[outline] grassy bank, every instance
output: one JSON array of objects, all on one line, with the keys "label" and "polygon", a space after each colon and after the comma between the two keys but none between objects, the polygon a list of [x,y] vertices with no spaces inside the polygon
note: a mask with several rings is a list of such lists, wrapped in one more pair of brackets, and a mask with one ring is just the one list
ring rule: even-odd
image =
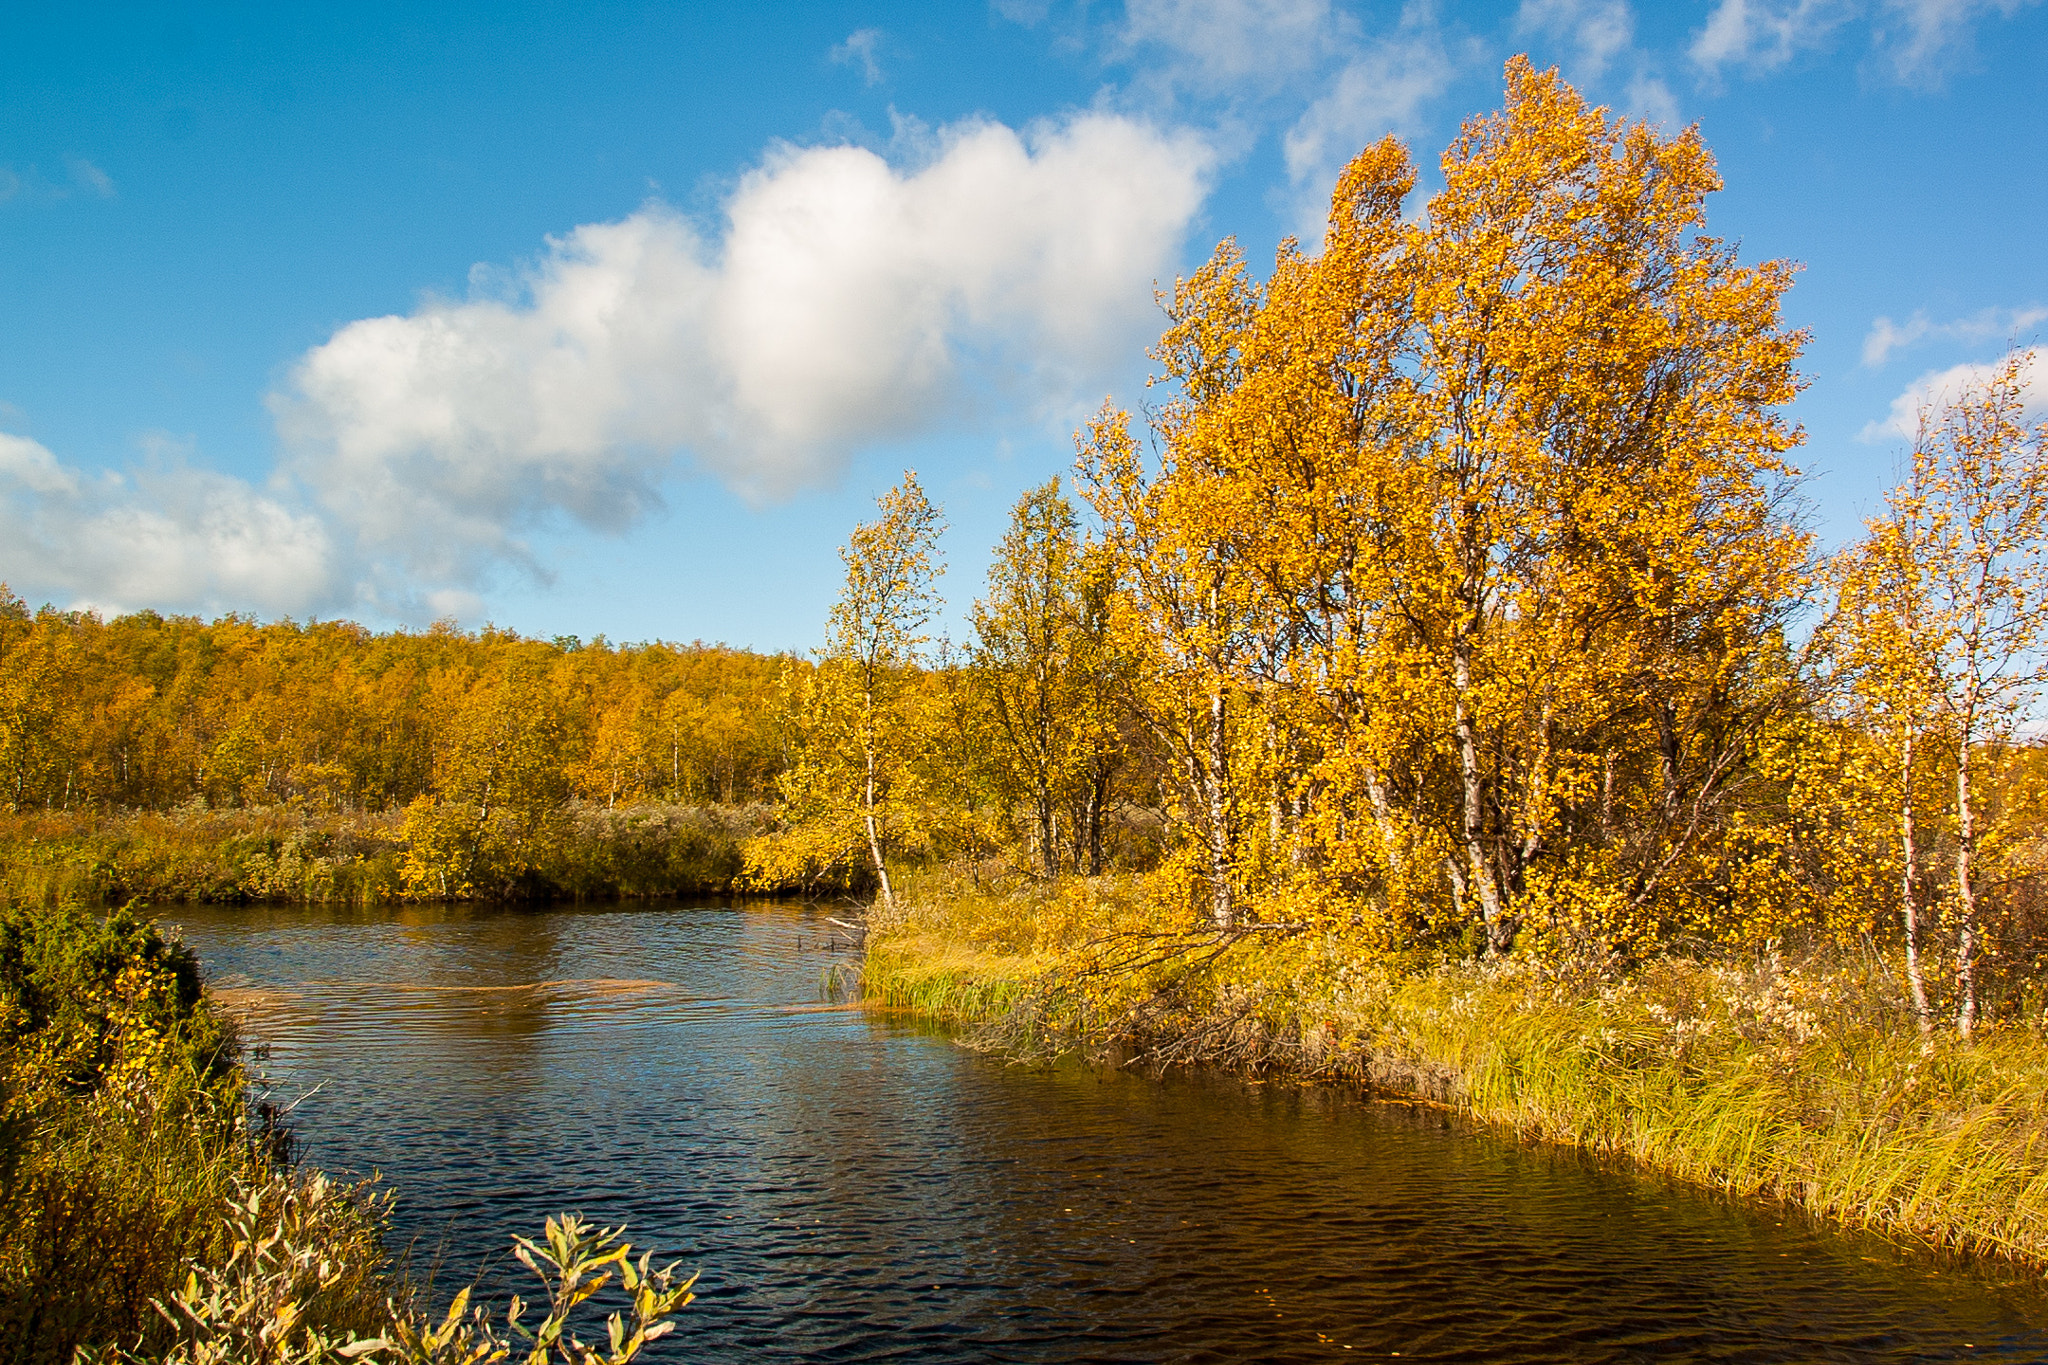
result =
[{"label": "grassy bank", "polygon": [[869,998],[969,1025],[968,1039],[1013,1051],[1112,1050],[1160,1064],[1214,1065],[1254,1073],[1356,1081],[1438,1102],[1536,1139],[1576,1145],[1743,1197],[1785,1200],[1824,1217],[1909,1240],[2048,1266],[2048,1038],[2040,1012],[2016,1005],[1972,1044],[1922,1037],[1891,964],[1875,956],[1784,953],[1674,955],[1639,963],[1385,960],[1342,931],[1212,937],[1174,933],[1133,882],[1027,889],[1000,896],[932,878],[913,885],[898,914],[872,923],[864,987]]},{"label": "grassy bank", "polygon": [[[407,896],[405,812],[361,813],[313,812],[290,806],[212,810],[196,806],[165,812],[0,814],[0,903],[33,905],[222,902],[375,903]],[[574,804],[561,812],[531,873],[520,881],[517,894],[539,900],[729,893],[742,873],[741,844],[771,827],[772,813],[764,806],[700,807],[648,803],[616,808]]]}]

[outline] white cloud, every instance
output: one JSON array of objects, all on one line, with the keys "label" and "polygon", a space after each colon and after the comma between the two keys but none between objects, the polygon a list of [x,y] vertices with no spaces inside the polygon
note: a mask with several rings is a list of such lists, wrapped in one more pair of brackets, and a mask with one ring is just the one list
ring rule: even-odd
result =
[{"label": "white cloud", "polygon": [[1165,64],[1160,70],[1171,82],[1209,94],[1266,93],[1315,65],[1349,35],[1350,26],[1332,10],[1328,0],[1129,0],[1117,40],[1126,57],[1147,50],[1165,54]]},{"label": "white cloud", "polygon": [[213,611],[253,608],[272,613],[299,612],[335,604],[347,598],[327,529],[319,517],[293,510],[232,477],[191,468],[179,459],[153,458],[131,474],[88,478],[60,464],[46,447],[26,438],[0,433],[0,577],[24,595],[58,595],[71,604],[118,612],[143,607]]},{"label": "white cloud", "polygon": [[925,435],[978,413],[1046,418],[1093,397],[1154,331],[1154,281],[1172,276],[1184,236],[1205,195],[1213,154],[1200,139],[1099,112],[1019,132],[991,123],[898,131],[913,163],[894,165],[862,147],[778,148],[732,189],[715,240],[662,205],[553,237],[538,260],[515,272],[477,268],[466,300],[428,299],[410,314],[354,321],[299,359],[271,400],[282,451],[272,490],[192,467],[182,451],[161,442],[129,473],[86,476],[31,439],[0,433],[0,576],[20,589],[97,607],[290,612],[364,608],[404,616],[478,609],[471,590],[498,561],[533,563],[518,536],[560,512],[598,529],[621,529],[653,502],[679,458],[760,499],[826,481],[862,446]]},{"label": "white cloud", "polygon": [[1916,311],[1904,324],[1894,322],[1887,315],[1875,319],[1862,344],[1862,363],[1871,369],[1883,366],[1893,352],[1906,349],[1926,339],[1976,341],[1998,338],[2025,340],[2020,334],[2048,320],[2048,307],[2033,305],[2016,309],[1987,308],[1971,316],[1946,323],[1934,323],[1924,311]]},{"label": "white cloud", "polygon": [[[1982,385],[2000,369],[2001,361],[1968,362],[1921,375],[1893,400],[1885,418],[1865,424],[1859,439],[1868,442],[1900,437],[1910,440],[1915,436],[1922,412],[1936,410],[1971,388]],[[2048,384],[2044,384],[2041,361],[2030,353],[2020,375],[2026,413],[2036,417],[2048,414]]]},{"label": "white cloud", "polygon": [[1696,35],[1689,54],[1709,75],[1718,75],[1724,67],[1741,66],[1760,71],[1776,69],[1802,50],[1818,46],[1853,15],[1857,6],[1847,0],[1718,0],[1703,27]]},{"label": "white cloud", "polygon": [[854,32],[843,42],[833,47],[829,54],[833,63],[856,67],[861,70],[866,85],[873,86],[881,82],[884,76],[877,56],[882,36],[880,29],[864,28]]},{"label": "white cloud", "polygon": [[924,163],[905,170],[860,147],[781,148],[739,183],[726,203],[723,237],[714,246],[678,214],[658,206],[555,238],[510,296],[428,301],[410,314],[355,321],[301,359],[272,401],[288,469],[364,541],[365,553],[441,584],[471,580],[490,559],[523,556],[518,531],[558,509],[596,528],[621,528],[657,498],[656,487],[680,454],[752,497],[768,498],[831,479],[855,449],[936,430],[978,409],[1063,406],[1132,355],[1153,327],[1153,282],[1172,275],[1181,241],[1204,196],[1211,154],[1196,138],[1093,113],[1020,133],[993,123],[943,129]]},{"label": "white cloud", "polygon": [[1631,52],[1634,41],[1634,15],[1626,0],[1522,0],[1516,15],[1515,28],[1519,36],[1541,35],[1566,41],[1576,49],[1575,75],[1588,79],[1600,77],[1615,60]]},{"label": "white cloud", "polygon": [[1282,140],[1289,177],[1302,200],[1304,240],[1319,241],[1329,189],[1342,165],[1362,148],[1387,133],[1412,133],[1426,105],[1444,92],[1459,69],[1428,6],[1411,3],[1395,31],[1361,45],[1323,95],[1304,112]]},{"label": "white cloud", "polygon": [[1857,20],[1868,20],[1872,54],[1892,78],[1905,85],[1936,84],[1955,60],[1973,45],[1978,21],[1988,17],[2008,17],[2037,0],[1811,0],[1718,0],[1691,47],[1691,57],[1711,78],[1730,66],[1762,72],[1781,67],[1801,52],[1826,45],[1840,29]]},{"label": "white cloud", "polygon": [[67,494],[77,491],[76,475],[59,465],[51,452],[39,443],[27,438],[0,432],[0,480],[11,482],[37,494]]},{"label": "white cloud", "polygon": [[1875,48],[1899,81],[1912,86],[1937,83],[1952,63],[1973,47],[1976,21],[1987,16],[2008,17],[2035,0],[1887,0],[1877,11]]}]

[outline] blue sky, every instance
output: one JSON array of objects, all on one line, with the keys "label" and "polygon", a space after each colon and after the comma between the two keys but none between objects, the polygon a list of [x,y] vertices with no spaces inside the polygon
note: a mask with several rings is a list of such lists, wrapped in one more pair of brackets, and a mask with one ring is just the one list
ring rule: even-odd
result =
[{"label": "blue sky", "polygon": [[980,5],[358,6],[14,10],[0,32],[0,578],[35,603],[419,623],[444,615],[533,634],[719,640],[771,649],[815,644],[839,578],[836,547],[907,464],[945,507],[956,623],[1017,493],[1070,465],[1072,428],[1108,394],[1138,403],[1159,319],[1151,294],[1232,234],[1261,262],[1283,234],[1309,228],[1343,158],[1391,129],[1429,166],[1464,116],[1497,106],[1502,60],[1524,50],[1606,104],[1672,126],[1699,121],[1727,179],[1709,223],[1752,259],[1803,261],[1787,315],[1813,332],[1797,404],[1816,527],[1831,542],[1855,533],[1897,467],[1900,413],[2048,327],[2047,7],[2018,0],[1534,0],[1498,5],[1349,5],[1330,0],[1131,0],[1083,5],[1002,0]]}]

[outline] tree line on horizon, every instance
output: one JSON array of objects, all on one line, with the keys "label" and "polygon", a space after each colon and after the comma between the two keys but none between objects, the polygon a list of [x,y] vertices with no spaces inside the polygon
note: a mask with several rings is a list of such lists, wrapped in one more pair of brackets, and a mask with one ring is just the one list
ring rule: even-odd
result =
[{"label": "tree line on horizon", "polygon": [[262,622],[234,613],[211,622],[144,611],[105,620],[92,611],[35,610],[0,586],[0,797],[10,811],[122,808],[164,810],[188,804],[218,808],[296,804],[336,811],[387,812],[455,785],[495,791],[511,799],[745,804],[771,798],[781,745],[772,704],[783,659],[717,645],[529,639],[491,626],[471,634],[444,622],[424,631],[374,633],[350,622]]}]

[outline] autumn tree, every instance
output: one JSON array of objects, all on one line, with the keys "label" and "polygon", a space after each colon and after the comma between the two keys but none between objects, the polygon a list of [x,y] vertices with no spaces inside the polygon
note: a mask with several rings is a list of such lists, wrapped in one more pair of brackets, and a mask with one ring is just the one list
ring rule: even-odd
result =
[{"label": "autumn tree", "polygon": [[68,628],[58,613],[46,611],[31,619],[26,607],[0,584],[0,784],[8,810],[17,812],[32,805],[57,806],[59,789],[68,792],[65,735],[71,728],[66,700],[73,687],[75,670]]},{"label": "autumn tree", "polygon": [[1888,495],[1886,514],[1870,519],[1866,540],[1836,560],[1837,608],[1830,632],[1839,639],[1845,674],[1851,681],[1856,717],[1885,757],[1882,801],[1897,841],[1896,890],[1908,991],[1923,1033],[1932,1030],[1933,1022],[1922,954],[1927,927],[1925,898],[1927,777],[1950,744],[1934,732],[1944,723],[1936,699],[1942,691],[1936,657],[1925,647],[1923,635],[1931,608],[1928,562],[1932,552],[1926,483],[1934,471],[1917,450],[1909,480]]},{"label": "autumn tree", "polygon": [[847,574],[814,670],[788,673],[789,707],[797,724],[799,752],[780,782],[787,827],[782,834],[749,847],[752,874],[774,882],[806,879],[854,854],[864,855],[885,908],[896,906],[890,867],[903,851],[928,845],[944,815],[932,799],[933,765],[944,760],[926,742],[934,727],[933,698],[919,667],[931,642],[926,632],[939,606],[935,582],[943,570],[936,543],[944,523],[912,472],[878,500],[879,518],[859,526],[840,554]]},{"label": "autumn tree", "polygon": [[1553,73],[1510,61],[1504,110],[1469,122],[1441,161],[1445,185],[1418,219],[1406,213],[1415,174],[1398,142],[1367,148],[1341,177],[1320,256],[1286,243],[1269,281],[1251,281],[1233,244],[1176,289],[1159,356],[1174,394],[1155,422],[1159,466],[1148,477],[1119,421],[1098,422],[1084,452],[1096,506],[1125,555],[1157,663],[1184,711],[1210,717],[1178,733],[1219,893],[1226,863],[1242,864],[1256,769],[1281,772],[1294,862],[1334,874],[1372,847],[1380,885],[1434,876],[1494,952],[1512,944],[1532,904],[1551,916],[1592,915],[1601,935],[1646,933],[1660,903],[1683,900],[1687,872],[1740,783],[1756,723],[1789,695],[1781,624],[1802,593],[1806,542],[1784,513],[1795,433],[1781,418],[1802,337],[1777,322],[1789,265],[1740,266],[1731,247],[1702,233],[1704,200],[1720,183],[1696,129],[1669,137],[1587,105]]},{"label": "autumn tree", "polygon": [[591,735],[587,757],[571,769],[571,776],[585,800],[600,801],[611,810],[623,796],[629,800],[645,791],[651,775],[649,736],[654,709],[644,688],[628,684],[615,699],[602,703]]},{"label": "autumn tree", "polygon": [[[1093,875],[1101,871],[1102,825],[1112,780],[1123,755],[1113,685],[1119,672],[1108,635],[1108,575],[1081,540],[1077,516],[1054,479],[1020,497],[989,572],[987,588],[970,613],[976,636],[970,650],[970,686],[990,740],[984,763],[1004,804],[1028,807],[1038,862],[1045,876],[1057,876],[1066,864]],[[1066,859],[1059,826],[1067,818]]]},{"label": "autumn tree", "polygon": [[1914,775],[1932,746],[1950,773],[1954,855],[1951,885],[1958,1034],[1969,1038],[1979,1019],[1977,968],[1982,945],[1985,767],[2006,751],[2048,673],[2048,543],[2048,422],[2026,425],[2024,387],[2033,354],[2015,351],[1986,379],[1921,415],[1907,479],[1891,495],[1844,575],[1844,611],[1861,699],[1884,726],[1897,772],[1901,894],[1910,987],[1923,1021],[1929,1014],[1921,967],[1920,843],[1914,817]]},{"label": "autumn tree", "polygon": [[1113,555],[1099,541],[1083,540],[1074,579],[1066,644],[1068,738],[1065,792],[1074,871],[1100,877],[1105,870],[1105,835],[1112,807],[1122,803],[1138,775],[1126,724],[1133,681],[1133,654],[1117,620],[1122,601]]},{"label": "autumn tree", "polygon": [[[1175,426],[1197,399],[1187,397],[1161,420],[1168,436],[1158,470],[1147,470],[1126,413],[1105,408],[1082,440],[1079,467],[1090,502],[1103,524],[1110,569],[1125,588],[1118,628],[1130,643],[1137,675],[1129,706],[1156,746],[1201,867],[1206,918],[1215,931],[1236,929],[1249,871],[1242,858],[1243,819],[1239,741],[1246,722],[1248,656],[1269,633],[1238,561],[1235,528],[1250,524],[1255,509],[1204,501],[1215,486],[1195,453],[1171,438]],[[1196,375],[1183,375],[1183,382],[1200,395]]]},{"label": "autumn tree", "polygon": [[407,809],[405,831],[409,846],[404,872],[409,889],[443,895],[502,892],[537,870],[558,838],[559,812],[569,790],[564,761],[562,714],[535,659],[511,659],[492,680],[452,696],[445,740],[435,763],[435,790],[415,800]]}]

